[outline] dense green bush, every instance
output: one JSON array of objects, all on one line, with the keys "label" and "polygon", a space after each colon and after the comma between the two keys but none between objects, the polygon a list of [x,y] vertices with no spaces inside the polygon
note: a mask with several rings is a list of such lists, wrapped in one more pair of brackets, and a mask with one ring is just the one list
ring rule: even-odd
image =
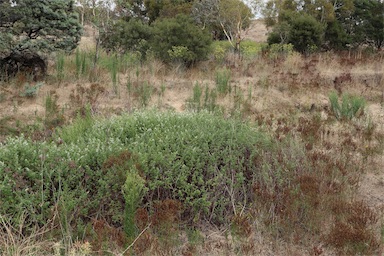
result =
[{"label": "dense green bush", "polygon": [[[34,225],[56,224],[64,236],[70,236],[74,241],[88,239],[98,241],[102,235],[90,227],[95,220],[100,220],[119,230],[124,230],[127,238],[134,238],[155,216],[161,202],[174,202],[177,206],[177,225],[183,223],[189,227],[207,221],[220,225],[232,224],[235,228],[240,217],[249,215],[268,226],[273,234],[284,239],[290,239],[292,232],[315,237],[328,235],[321,232],[321,226],[335,214],[328,209],[333,209],[335,195],[338,205],[345,196],[344,192],[336,192],[328,186],[335,178],[347,184],[350,176],[344,175],[361,170],[348,158],[316,157],[304,149],[303,145],[296,140],[280,138],[277,142],[256,127],[236,119],[228,119],[205,112],[180,114],[173,112],[159,113],[147,111],[97,121],[89,116],[76,120],[72,125],[59,129],[51,141],[39,142],[23,137],[7,139],[0,147],[0,217],[11,221],[10,225],[18,227],[19,221],[23,222],[23,235],[28,235],[34,231]],[[375,248],[374,236],[363,236],[362,241],[373,241],[371,248]],[[340,231],[330,233],[330,240],[337,241]],[[145,213],[138,222],[139,215],[136,210],[140,207],[139,213]],[[364,233],[368,224],[358,228]],[[337,165],[328,166],[337,160]],[[56,228],[50,235],[55,236]],[[325,193],[320,198],[319,193]]]},{"label": "dense green bush", "polygon": [[253,41],[249,40],[245,40],[241,42],[240,47],[240,51],[242,56],[245,57],[253,57],[261,53],[263,48],[265,45],[265,43],[260,43]]},{"label": "dense green bush", "polygon": [[0,148],[0,215],[16,216],[29,211],[29,223],[45,224],[56,207],[60,208],[59,215],[67,215],[63,219],[71,225],[88,222],[91,218],[101,217],[113,226],[124,226],[129,236],[136,230],[132,228],[134,210],[139,206],[151,208],[152,203],[158,200],[173,199],[182,202],[185,220],[194,222],[204,219],[223,225],[244,203],[251,203],[253,195],[252,188],[257,183],[270,188],[291,182],[289,172],[304,169],[302,161],[297,161],[296,156],[302,154],[296,148],[292,149],[281,158],[278,165],[272,156],[278,147],[266,134],[241,121],[229,120],[205,112],[181,114],[173,113],[140,112],[107,120],[79,119],[72,125],[59,130],[51,142],[37,142],[21,137],[8,139]]},{"label": "dense green bush", "polygon": [[194,23],[192,19],[184,15],[178,15],[177,17],[173,18],[164,19],[157,21],[153,24],[154,33],[151,42],[151,48],[155,55],[165,62],[177,61],[189,65],[207,58],[212,40],[210,34],[207,30],[203,30]]},{"label": "dense green bush", "polygon": [[326,48],[331,49],[339,50],[346,49],[348,44],[351,42],[350,37],[344,28],[341,23],[336,20],[337,21],[330,22],[327,24],[327,28],[325,29],[324,40],[324,41]]},{"label": "dense green bush", "polygon": [[218,61],[224,61],[225,58],[232,48],[232,47],[229,41],[225,40],[227,41],[214,41],[211,46],[211,50],[210,51],[213,58]]},{"label": "dense green bush", "polygon": [[321,23],[311,16],[307,15],[300,15],[299,17],[293,20],[291,24],[291,28],[289,36],[289,42],[293,44],[295,49],[300,52],[305,52],[312,51],[318,49],[322,42],[322,38],[324,29]]},{"label": "dense green bush", "polygon": [[351,20],[353,21],[353,25],[351,29],[352,44],[355,46],[367,44],[376,48],[379,50],[384,46],[384,2],[379,0],[355,0],[353,1],[355,9],[351,16]]},{"label": "dense green bush", "polygon": [[319,22],[313,17],[309,15],[292,13],[288,12],[289,13],[284,13],[283,21],[277,24],[269,35],[268,40],[268,44],[280,44],[289,43],[293,45],[295,50],[304,53],[311,52],[317,50],[321,45],[323,38],[324,29],[323,25]]},{"label": "dense green bush", "polygon": [[271,44],[264,48],[266,55],[267,56],[272,59],[276,59],[280,57],[286,57],[292,55],[294,52],[294,46],[291,44]]},{"label": "dense green bush", "polygon": [[[243,165],[248,165],[242,155],[245,150],[256,153],[255,144],[268,141],[247,126],[240,123],[223,120],[206,114],[194,115],[161,114],[145,113],[115,118],[110,121],[91,122],[79,119],[75,124],[60,131],[57,136],[58,141],[46,142],[35,142],[23,137],[9,138],[0,151],[0,188],[1,214],[17,215],[25,211],[30,212],[30,222],[44,224],[50,217],[54,206],[65,197],[67,204],[71,201],[73,220],[100,215],[116,225],[121,225],[123,221],[124,205],[124,198],[121,192],[130,166],[135,169],[135,165],[117,164],[119,158],[113,157],[129,150],[138,156],[136,163],[139,163],[147,181],[146,185],[150,191],[146,196],[147,201],[169,198],[177,199],[193,209],[192,213],[197,216],[198,212],[209,212],[211,199],[218,197],[215,201],[217,206],[211,209],[216,218],[223,218],[222,212],[228,210],[228,197],[219,197],[221,193],[226,193],[224,188],[230,185],[230,178],[235,173],[240,185],[244,182],[244,174],[240,171]],[[126,157],[127,162],[134,162],[131,158]]]},{"label": "dense green bush", "polygon": [[19,0],[14,2],[6,1],[0,1],[0,79],[6,79],[15,75],[19,72],[23,72],[33,75],[35,79],[40,79],[47,74],[47,66],[46,57],[51,53],[59,51],[70,52],[76,48],[81,36],[81,32],[82,28],[79,22],[77,14],[74,8],[74,1],[60,0],[48,1]]},{"label": "dense green bush", "polygon": [[[304,48],[312,48],[321,46],[326,50],[341,50],[350,47],[368,46],[380,50],[384,44],[384,15],[384,5],[383,1],[377,0],[355,0],[343,1],[343,4],[336,8],[332,1],[307,1],[304,5],[298,1],[286,1],[277,7],[274,0],[268,0],[262,11],[264,15],[266,26],[273,26],[273,29],[269,36],[269,43],[293,43],[296,39],[298,45],[297,50],[303,52]],[[319,35],[323,38],[323,44],[318,43]],[[289,34],[294,35],[288,42],[287,40]],[[302,43],[305,41],[309,43]]]},{"label": "dense green bush", "polygon": [[273,29],[268,35],[267,41],[269,45],[276,44],[287,44],[289,40],[289,36],[291,28],[290,23],[286,22],[288,21],[284,21],[277,24],[273,27]]},{"label": "dense green bush", "polygon": [[129,51],[134,52],[139,52],[144,59],[149,48],[149,42],[152,35],[152,29],[149,25],[144,23],[141,20],[135,19],[128,20],[130,21],[121,20],[109,26],[101,35],[101,44],[105,49],[121,53],[125,53]]},{"label": "dense green bush", "polygon": [[110,155],[122,150],[122,144],[117,142],[112,138],[102,141],[98,138],[91,139],[69,144],[57,145],[53,143],[41,143],[31,141],[23,137],[9,139],[2,148],[0,155],[0,168],[1,214],[20,214],[24,211],[28,211],[32,222],[42,224],[46,223],[47,219],[51,217],[53,207],[58,205],[64,196],[72,204],[76,206],[72,213],[74,218],[89,216],[100,214],[111,219],[121,219],[118,215],[119,211],[113,211],[118,214],[109,215],[110,201],[109,195],[120,194],[121,187],[116,187],[119,183],[124,184],[120,182],[121,177],[106,170],[103,165]]}]

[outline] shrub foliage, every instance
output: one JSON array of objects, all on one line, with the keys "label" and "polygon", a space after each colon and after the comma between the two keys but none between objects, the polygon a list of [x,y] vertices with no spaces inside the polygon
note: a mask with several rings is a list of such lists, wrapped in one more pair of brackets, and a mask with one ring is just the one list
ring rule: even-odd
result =
[{"label": "shrub foliage", "polygon": [[156,21],[154,24],[154,34],[151,42],[152,50],[155,54],[158,57],[162,60],[168,62],[175,60],[175,59],[183,62],[188,65],[192,64],[195,62],[203,60],[207,58],[212,40],[208,31],[203,30],[194,23],[192,19],[184,15],[178,15],[177,17]]},{"label": "shrub foliage", "polygon": [[[125,231],[125,236],[132,239],[146,226],[153,224],[153,232],[167,236],[166,230],[173,230],[176,237],[179,221],[193,226],[206,221],[222,226],[232,224],[233,232],[250,234],[247,215],[265,223],[278,238],[291,239],[293,232],[300,237],[315,236],[332,246],[350,249],[350,244],[356,241],[364,246],[359,249],[363,254],[376,250],[378,243],[373,233],[369,233],[370,227],[376,223],[375,215],[367,208],[356,207],[363,210],[365,218],[359,225],[350,224],[349,219],[359,217],[360,213],[348,216],[341,206],[347,204],[346,195],[340,192],[347,185],[354,182],[354,176],[360,167],[351,158],[340,159],[317,152],[306,152],[302,144],[289,138],[274,140],[258,128],[237,119],[227,119],[204,112],[179,114],[172,112],[159,113],[147,111],[112,118],[108,120],[96,120],[88,116],[80,118],[71,125],[58,130],[51,141],[34,141],[25,137],[9,138],[0,147],[0,215],[12,220],[15,227],[25,212],[30,213],[24,221],[24,233],[32,232],[36,225],[43,226],[57,215],[61,227],[75,239],[90,235],[89,224],[103,222],[103,226],[118,228]],[[323,224],[337,215],[340,221],[335,224],[345,227],[350,237],[340,240],[336,229],[323,229]],[[311,123],[301,122],[303,132],[312,129]],[[96,241],[102,242],[101,233],[97,233]],[[307,131],[308,136],[315,136],[316,132]],[[353,201],[350,209],[355,209]]]},{"label": "shrub foliage", "polygon": [[110,121],[96,121],[80,119],[71,126],[60,130],[52,142],[35,142],[23,137],[11,138],[1,146],[0,160],[1,200],[1,215],[19,215],[26,210],[31,211],[30,222],[44,224],[51,216],[51,211],[65,195],[65,200],[72,205],[73,222],[101,215],[113,225],[122,225],[129,191],[128,185],[135,179],[145,179],[145,189],[138,187],[128,205],[135,203],[140,204],[140,191],[148,190],[142,202],[170,199],[180,200],[190,211],[188,216],[191,220],[200,217],[209,218],[222,224],[224,216],[233,212],[232,204],[249,200],[249,195],[242,193],[243,189],[250,186],[257,170],[252,161],[254,155],[260,154],[270,142],[265,135],[240,122],[225,120],[203,112],[199,114],[190,114],[180,115],[172,113],[163,114],[143,113],[115,118]]}]

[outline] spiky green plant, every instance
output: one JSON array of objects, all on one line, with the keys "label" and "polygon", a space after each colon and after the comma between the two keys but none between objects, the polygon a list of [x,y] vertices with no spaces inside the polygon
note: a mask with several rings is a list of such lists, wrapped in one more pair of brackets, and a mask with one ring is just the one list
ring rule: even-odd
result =
[{"label": "spiky green plant", "polygon": [[225,95],[231,92],[231,87],[230,83],[231,75],[231,71],[226,69],[221,69],[223,70],[217,70],[216,73],[215,82],[216,80],[216,86],[218,93]]},{"label": "spiky green plant", "polygon": [[339,97],[336,92],[332,92],[329,96],[330,103],[331,105],[331,109],[333,113],[338,120],[350,120],[355,117],[357,117],[363,114],[364,108],[366,104],[365,99],[361,97],[347,94],[343,94],[342,97],[342,101],[340,105],[339,101]]},{"label": "spiky green plant", "polygon": [[65,56],[63,54],[59,54],[57,57],[56,62],[56,74],[59,85],[63,80],[65,75],[64,70],[65,60]]}]

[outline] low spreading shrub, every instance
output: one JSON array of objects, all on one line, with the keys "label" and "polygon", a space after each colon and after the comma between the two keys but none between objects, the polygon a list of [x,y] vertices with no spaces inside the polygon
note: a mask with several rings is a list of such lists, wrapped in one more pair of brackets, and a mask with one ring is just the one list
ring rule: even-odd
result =
[{"label": "low spreading shrub", "polygon": [[[338,205],[348,205],[348,197],[343,192],[360,168],[355,162],[348,158],[340,159],[317,152],[308,153],[299,141],[288,138],[276,141],[256,127],[236,119],[227,119],[204,112],[179,114],[172,112],[159,113],[144,111],[103,120],[94,120],[91,116],[79,117],[72,125],[58,129],[50,141],[34,141],[23,136],[7,139],[0,147],[0,215],[13,221],[9,225],[18,226],[18,220],[23,219],[24,226],[23,233],[27,234],[51,221],[60,223],[62,233],[75,239],[93,235],[94,248],[101,248],[104,234],[115,233],[121,243],[133,238],[145,227],[151,226],[151,231],[161,237],[166,237],[169,231],[173,229],[172,239],[177,243],[178,222],[194,227],[205,221],[222,226],[231,224],[233,236],[248,236],[254,220],[264,223],[277,239],[302,239],[314,236],[331,246],[340,247],[345,251],[357,251],[368,253],[376,250],[378,243],[373,233],[354,240],[355,232],[368,232],[377,221],[373,212],[359,204],[351,203],[351,210],[363,209],[368,221],[359,219],[360,213],[350,215]],[[323,225],[337,216],[340,224],[351,225],[349,231],[351,238],[340,240],[336,239],[339,235],[336,229],[322,229]],[[27,210],[28,219],[20,218]],[[356,240],[359,244],[357,250],[353,247]],[[93,232],[88,226],[93,224]]]},{"label": "low spreading shrub", "polygon": [[44,84],[40,82],[33,85],[28,84],[30,83],[26,83],[24,86],[24,90],[21,94],[20,92],[20,96],[29,98],[33,98],[36,97],[41,86],[42,87]]},{"label": "low spreading shrub", "polygon": [[[122,225],[124,218],[124,211],[129,197],[128,180],[140,180],[138,174],[145,180],[145,188],[137,188],[141,191],[149,190],[144,196],[143,202],[152,202],[157,200],[172,199],[179,200],[189,212],[188,218],[196,220],[200,216],[223,224],[225,216],[233,211],[233,205],[248,199],[250,195],[242,192],[245,187],[250,187],[257,170],[252,161],[254,155],[258,154],[271,143],[267,136],[247,125],[237,121],[230,121],[202,112],[198,114],[178,114],[174,113],[158,114],[149,112],[113,118],[109,121],[98,121],[80,117],[70,126],[59,130],[51,142],[35,142],[24,137],[10,138],[1,147],[0,157],[1,203],[1,215],[18,215],[28,208],[31,223],[43,224],[51,217],[53,208],[59,204],[60,200],[65,200],[65,204],[70,210],[72,223],[101,215],[113,225]],[[131,209],[135,208],[135,203],[140,204],[138,196],[131,200]],[[136,158],[122,157],[127,150]],[[127,163],[115,164],[120,159],[125,159]],[[125,195],[121,192],[124,186]]]},{"label": "low spreading shrub", "polygon": [[[250,59],[262,53],[263,48],[265,48],[267,44],[255,42],[250,40],[245,40],[241,42],[240,47],[240,52],[241,56],[246,58],[250,58]],[[229,41],[225,40],[226,41],[214,41],[211,46],[211,57],[215,59],[216,61],[221,62],[219,61],[224,61],[225,57],[230,53],[233,52],[233,48]]]},{"label": "low spreading shrub", "polygon": [[240,51],[242,56],[247,58],[251,58],[256,56],[262,53],[262,50],[265,45],[264,43],[259,43],[249,40],[244,40],[246,41],[242,41],[240,45]]}]

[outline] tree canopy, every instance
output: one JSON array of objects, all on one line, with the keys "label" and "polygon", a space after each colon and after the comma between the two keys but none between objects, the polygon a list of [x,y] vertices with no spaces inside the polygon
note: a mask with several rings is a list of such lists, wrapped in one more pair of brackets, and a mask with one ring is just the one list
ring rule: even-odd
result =
[{"label": "tree canopy", "polygon": [[73,7],[73,1],[67,0],[48,0],[42,1],[26,0],[4,1],[0,1],[0,67],[3,74],[7,76],[12,75],[21,70],[39,71],[45,74],[46,68],[45,61],[43,60],[45,55],[57,50],[70,51],[76,47],[81,35],[81,27],[79,23],[77,14]]},{"label": "tree canopy", "polygon": [[167,62],[174,61],[180,61],[188,66],[198,61],[206,59],[208,54],[211,43],[211,37],[207,30],[203,30],[195,24],[191,18],[185,15],[179,15],[174,18],[158,20],[154,25],[154,32],[151,44],[153,52],[161,59]]},{"label": "tree canopy", "polygon": [[138,18],[144,21],[151,23],[155,21],[156,19],[165,17],[172,18],[179,14],[189,14],[192,4],[195,0],[164,0],[160,1],[156,0],[116,0],[116,11],[118,12],[119,16],[126,20],[133,18]]},{"label": "tree canopy", "polygon": [[[308,34],[312,33],[316,30],[321,36],[321,46],[327,49],[341,49],[349,47],[354,47],[362,45],[369,45],[378,49],[382,47],[384,39],[384,2],[377,0],[316,0],[310,1],[304,0],[300,1],[290,0],[270,0],[264,5],[263,13],[267,26],[275,27],[270,35],[269,41],[275,43],[286,43],[288,36],[293,44],[297,44],[303,38],[297,38],[298,33],[297,29]],[[309,31],[307,26],[302,23],[299,27],[296,19],[300,16],[309,16],[316,20],[323,27],[323,31],[312,21],[312,28],[312,32]],[[311,47],[312,43],[308,41],[307,46]],[[309,23],[309,17],[305,18]],[[313,40],[307,37],[309,41]],[[313,30],[317,26],[317,29]]]},{"label": "tree canopy", "polygon": [[192,15],[196,21],[204,27],[209,27],[218,34],[222,33],[228,40],[234,48],[235,50],[239,50],[240,44],[242,37],[241,35],[242,31],[250,26],[251,20],[253,18],[253,14],[251,10],[245,3],[240,0],[199,0],[194,3],[192,11]]},{"label": "tree canopy", "polygon": [[384,2],[379,0],[354,0],[355,10],[352,16],[352,20],[355,25],[352,31],[354,38],[355,43],[363,43],[372,45],[380,49],[384,46]]}]

